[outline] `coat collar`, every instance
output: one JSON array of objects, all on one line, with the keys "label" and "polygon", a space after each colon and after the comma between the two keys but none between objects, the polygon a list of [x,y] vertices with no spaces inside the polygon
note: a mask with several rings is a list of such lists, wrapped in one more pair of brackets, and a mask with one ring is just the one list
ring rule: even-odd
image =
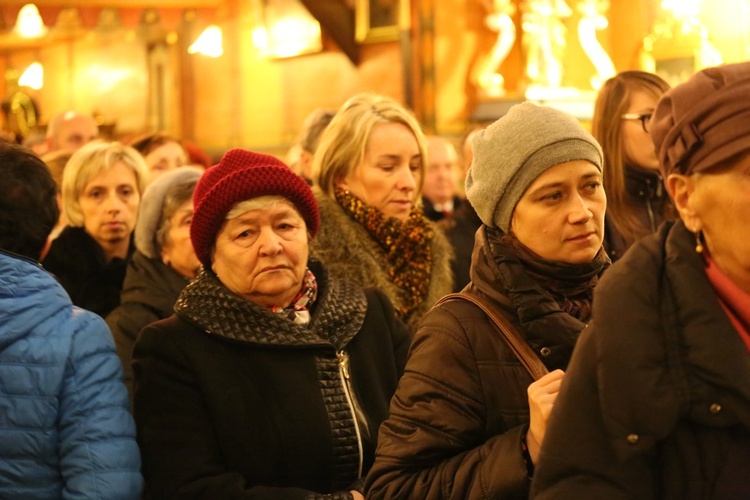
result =
[{"label": "coat collar", "polygon": [[188,285],[180,296],[175,306],[177,314],[200,327],[207,333],[243,342],[273,346],[287,346],[308,347],[333,344],[337,351],[344,347],[362,327],[367,307],[366,297],[361,289],[347,282],[328,279],[328,274],[320,263],[311,259],[308,265],[318,281],[319,289],[318,298],[312,310],[312,319],[308,326],[298,325],[284,316],[276,314],[237,295],[227,289],[213,273],[204,269],[195,280]]},{"label": "coat collar", "polygon": [[563,312],[551,294],[544,290],[538,282],[526,272],[522,263],[510,248],[505,248],[499,240],[488,232],[486,226],[482,226],[476,235],[470,274],[471,278],[470,291],[477,291],[496,302],[506,313],[517,319],[523,334],[529,344],[537,353],[546,352],[541,358],[549,370],[566,367],[577,339],[585,324],[569,314]]}]

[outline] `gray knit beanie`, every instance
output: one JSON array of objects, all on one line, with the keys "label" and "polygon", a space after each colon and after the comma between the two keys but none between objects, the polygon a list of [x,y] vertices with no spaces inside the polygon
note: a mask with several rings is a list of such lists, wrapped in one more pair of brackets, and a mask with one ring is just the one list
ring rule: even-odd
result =
[{"label": "gray knit beanie", "polygon": [[537,177],[551,167],[574,160],[588,160],[602,171],[603,157],[601,147],[591,134],[585,130],[578,120],[564,112],[550,107],[524,102],[512,107],[507,114],[476,135],[472,142],[473,160],[466,179],[466,196],[484,224],[508,232],[513,211],[524,193]]},{"label": "gray knit beanie", "polygon": [[163,209],[166,196],[172,187],[191,182],[197,182],[203,173],[203,169],[185,166],[168,171],[157,177],[144,192],[139,207],[138,217],[134,232],[134,240],[136,248],[149,259],[161,259],[161,249],[157,243],[156,238],[157,232],[161,226]]}]

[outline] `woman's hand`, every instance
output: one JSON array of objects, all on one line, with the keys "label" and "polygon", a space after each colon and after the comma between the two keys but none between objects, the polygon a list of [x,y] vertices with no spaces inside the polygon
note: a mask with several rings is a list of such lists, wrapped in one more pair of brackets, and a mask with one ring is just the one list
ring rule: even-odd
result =
[{"label": "woman's hand", "polygon": [[355,490],[350,490],[351,495],[352,495],[354,500],[365,500],[365,497],[359,492]]},{"label": "woman's hand", "polygon": [[532,383],[527,389],[528,399],[530,410],[530,420],[529,429],[526,435],[526,442],[529,454],[534,464],[536,464],[539,456],[541,445],[546,429],[548,418],[558,394],[565,373],[559,369],[549,373],[540,379]]}]

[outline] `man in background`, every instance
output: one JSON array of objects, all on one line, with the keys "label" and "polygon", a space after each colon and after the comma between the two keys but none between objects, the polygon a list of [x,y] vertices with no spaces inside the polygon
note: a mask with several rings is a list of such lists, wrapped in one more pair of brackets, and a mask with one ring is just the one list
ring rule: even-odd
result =
[{"label": "man in background", "polygon": [[92,116],[70,110],[56,115],[48,124],[46,136],[47,152],[52,152],[60,150],[75,152],[83,146],[98,137],[99,132],[98,125]]},{"label": "man in background", "polygon": [[312,185],[312,165],[314,156],[321,138],[322,134],[335,115],[336,109],[317,108],[306,117],[295,144],[291,149],[287,158],[289,166],[310,185]]},{"label": "man in background", "polygon": [[451,216],[461,203],[461,198],[457,196],[457,177],[459,173],[458,157],[455,148],[447,139],[430,135],[427,139],[427,165],[425,171],[422,193],[423,209],[424,215],[431,220],[437,221]]}]

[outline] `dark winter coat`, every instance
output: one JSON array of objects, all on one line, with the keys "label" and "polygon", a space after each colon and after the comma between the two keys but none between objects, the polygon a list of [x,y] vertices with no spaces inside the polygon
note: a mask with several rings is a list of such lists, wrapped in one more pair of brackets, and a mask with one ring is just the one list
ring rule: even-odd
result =
[{"label": "dark winter coat", "polygon": [[607,272],[595,291],[593,323],[581,337],[550,419],[534,481],[534,497],[544,499],[735,499],[750,498],[750,354],[722,308],[705,273],[703,260],[695,251],[694,236],[679,222],[664,224],[656,234],[643,239]]},{"label": "dark winter coat", "polygon": [[[422,209],[424,216],[433,221],[436,222],[452,217],[452,214],[447,215],[445,213],[437,211],[434,207],[433,203],[426,197],[422,195]],[[467,202],[458,196],[453,196],[453,214],[457,211],[460,206]]]},{"label": "dark winter coat", "polygon": [[[368,498],[387,499],[469,499],[528,498],[530,481],[520,446],[530,421],[526,389],[533,381],[485,314],[467,300],[443,303],[426,315],[414,339],[405,373],[391,404],[390,417],[381,428],[375,463],[367,479]],[[561,310],[555,301],[524,269],[517,257],[509,251],[504,257],[498,257],[498,239],[483,226],[477,234],[469,292],[487,299],[514,324],[550,370],[565,368],[576,340],[584,324]]]},{"label": "dark winter coat", "polygon": [[[55,275],[72,300],[73,304],[93,312],[104,318],[120,303],[120,295],[127,267],[127,260],[115,258],[108,263],[102,247],[81,227],[66,227],[53,242],[49,251],[42,263],[45,269]],[[131,239],[129,257],[135,249]]]},{"label": "dark winter coat", "polygon": [[128,265],[121,295],[121,304],[107,316],[106,321],[114,337],[118,355],[122,363],[124,372],[124,382],[131,396],[133,387],[132,352],[137,336],[146,325],[173,315],[174,305],[189,280],[158,259],[150,259],[137,250]]},{"label": "dark winter coat", "polygon": [[454,292],[461,291],[470,281],[470,271],[472,254],[476,232],[483,223],[471,204],[466,199],[454,213],[452,217],[443,220],[438,224],[444,231],[454,250],[455,258],[451,263],[454,282],[453,287]]},{"label": "dark winter coat", "polygon": [[346,498],[372,464],[377,430],[388,413],[388,404],[403,370],[411,335],[394,316],[394,309],[381,292],[363,290],[345,282],[329,281],[322,267],[313,262],[310,266],[318,281],[319,289],[309,329],[231,293],[209,272],[204,272],[186,288],[175,306],[176,315],[147,327],[137,340],[134,355],[135,389],[135,413],[147,490],[156,498]]},{"label": "dark winter coat", "polygon": [[[646,234],[654,233],[665,219],[665,208],[671,203],[659,172],[636,167],[625,166],[625,187],[628,197],[636,211],[640,226],[646,230]],[[606,214],[604,246],[612,262],[619,260],[634,242],[629,240],[616,228],[610,214]]]},{"label": "dark winter coat", "polygon": [[[351,281],[360,286],[376,288],[384,292],[392,304],[398,309],[403,301],[400,290],[388,275],[386,257],[379,245],[375,242],[364,227],[347,214],[337,202],[316,189],[316,198],[318,202],[321,220],[321,227],[310,249],[311,255],[322,262],[333,276]],[[435,236],[431,243],[432,267],[428,292],[424,302],[411,312],[405,320],[411,331],[415,331],[422,317],[436,301],[452,291],[452,279],[450,265],[452,254],[450,244],[441,230],[435,227]]]}]

